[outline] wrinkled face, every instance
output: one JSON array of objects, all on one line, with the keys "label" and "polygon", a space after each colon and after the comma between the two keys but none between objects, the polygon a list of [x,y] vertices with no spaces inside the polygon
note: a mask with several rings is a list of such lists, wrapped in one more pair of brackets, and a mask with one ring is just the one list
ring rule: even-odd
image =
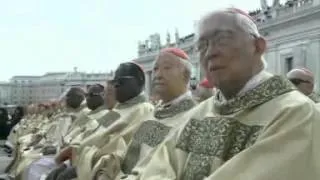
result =
[{"label": "wrinkled face", "polygon": [[153,89],[155,93],[161,95],[169,93],[174,92],[179,88],[187,86],[186,85],[186,80],[184,75],[186,70],[184,66],[177,57],[170,53],[161,53],[157,58],[153,68]]},{"label": "wrinkled face", "polygon": [[300,79],[289,79],[297,88],[299,91],[306,95],[308,95],[312,93],[313,91],[314,86],[311,82],[302,80]]},{"label": "wrinkled face", "polygon": [[246,32],[238,26],[233,14],[219,13],[209,15],[201,21],[199,25],[197,48],[200,54],[200,60],[203,68],[210,83],[212,83],[219,88],[242,81],[248,77],[252,76],[253,67],[258,62],[255,62],[258,57],[262,55],[262,52],[256,50],[256,37]]},{"label": "wrinkled face", "polygon": [[103,105],[104,103],[104,97],[103,99],[104,93],[104,89],[99,86],[95,85],[91,86],[90,87],[87,94],[86,95],[87,107],[92,110],[94,110]]}]

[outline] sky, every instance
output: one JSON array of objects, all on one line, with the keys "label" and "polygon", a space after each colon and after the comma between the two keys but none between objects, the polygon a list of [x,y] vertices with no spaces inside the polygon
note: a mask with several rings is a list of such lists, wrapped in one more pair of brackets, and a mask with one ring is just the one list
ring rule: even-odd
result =
[{"label": "sky", "polygon": [[260,0],[226,0],[222,1],[212,0],[163,0],[159,1],[153,0],[0,0],[0,81],[5,81],[15,75],[42,75],[47,72],[72,71],[75,66],[80,71],[89,72],[107,72],[116,68],[119,63],[132,60],[137,56],[138,41],[147,39],[151,33],[161,33],[162,42],[165,42],[167,31],[173,35],[177,27],[180,37],[194,32],[194,22],[207,12],[221,8],[234,6],[246,10],[254,10],[260,7]]}]

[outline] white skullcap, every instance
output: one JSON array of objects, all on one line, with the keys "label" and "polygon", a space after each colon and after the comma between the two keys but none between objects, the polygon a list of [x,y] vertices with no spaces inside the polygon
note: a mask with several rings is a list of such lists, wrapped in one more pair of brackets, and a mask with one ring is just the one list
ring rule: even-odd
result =
[{"label": "white skullcap", "polygon": [[257,27],[252,18],[249,14],[239,9],[235,8],[228,8],[223,12],[232,13],[236,15],[237,15],[237,19],[239,22],[240,27],[248,33],[253,35],[257,37],[260,37],[260,34]]}]

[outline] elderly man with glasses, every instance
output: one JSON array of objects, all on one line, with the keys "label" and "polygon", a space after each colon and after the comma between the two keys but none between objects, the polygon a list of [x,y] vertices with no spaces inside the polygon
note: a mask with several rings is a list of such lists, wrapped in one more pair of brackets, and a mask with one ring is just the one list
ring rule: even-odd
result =
[{"label": "elderly man with glasses", "polygon": [[201,103],[190,112],[185,124],[161,145],[157,149],[145,167],[139,178],[143,180],[167,179],[184,180],[282,180],[320,179],[319,173],[320,163],[319,155],[320,145],[319,141],[320,131],[319,113],[311,100],[297,91],[290,81],[285,78],[266,72],[262,57],[266,49],[266,40],[260,36],[257,27],[247,14],[240,10],[233,8],[211,12],[200,20],[197,35],[197,40],[201,63],[209,82],[213,83],[218,90],[213,97]]}]

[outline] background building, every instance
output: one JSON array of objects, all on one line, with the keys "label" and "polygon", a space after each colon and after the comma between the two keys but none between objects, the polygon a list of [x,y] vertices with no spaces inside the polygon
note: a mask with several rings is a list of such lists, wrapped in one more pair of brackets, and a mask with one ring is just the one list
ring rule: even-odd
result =
[{"label": "background building", "polygon": [[[261,9],[256,11],[249,12],[256,22],[261,33],[268,41],[268,49],[265,55],[265,57],[268,63],[268,70],[277,74],[285,74],[293,68],[298,67],[308,67],[316,76],[315,90],[319,92],[320,63],[319,61],[320,55],[320,0],[290,0],[283,4],[279,4],[279,0],[274,0],[273,4],[269,6],[266,0],[261,0]],[[199,64],[199,57],[194,47],[194,34],[191,34],[184,37],[180,38],[177,30],[174,36],[175,38],[173,44],[168,33],[165,45],[160,43],[160,34],[155,34],[151,36],[145,42],[139,42],[138,51],[138,57],[135,61],[144,67],[147,81],[146,90],[149,94],[151,90],[151,67],[156,56],[161,48],[174,46],[181,48],[187,52],[194,67],[192,75],[193,81],[198,82],[203,78],[203,73]]]},{"label": "background building", "polygon": [[0,103],[2,104],[5,102],[9,104],[24,105],[35,103],[50,101],[59,99],[62,93],[71,87],[80,87],[84,89],[89,85],[99,83],[104,85],[106,84],[106,80],[112,76],[112,73],[90,73],[78,72],[76,67],[73,72],[57,72],[47,73],[42,76],[15,76],[11,78],[9,82],[4,83],[0,83]]},{"label": "background building", "polygon": [[9,104],[11,101],[11,87],[9,83],[5,82],[0,82],[0,106],[4,104]]}]

